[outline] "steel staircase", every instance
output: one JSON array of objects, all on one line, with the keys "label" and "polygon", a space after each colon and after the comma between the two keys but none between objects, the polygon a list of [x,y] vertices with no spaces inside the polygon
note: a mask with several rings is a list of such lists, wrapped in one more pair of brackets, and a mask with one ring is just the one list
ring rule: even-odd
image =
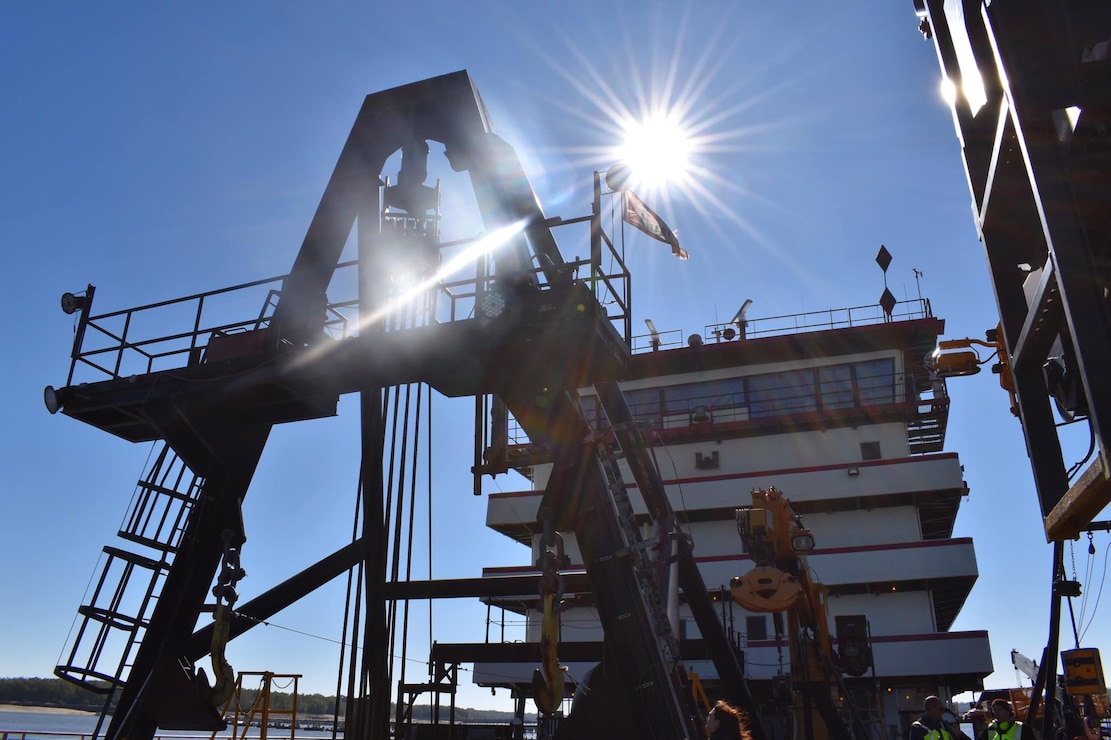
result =
[{"label": "steel staircase", "polygon": [[64,661],[54,669],[55,675],[105,697],[105,712],[111,706],[120,688],[126,683],[134,654],[141,643],[167,574],[180,545],[185,525],[203,487],[203,480],[192,472],[165,442],[160,442],[153,461],[139,482],[117,536],[131,545],[130,549],[109,545],[104,547],[99,573],[84,604],[78,608],[79,625],[64,653]]}]

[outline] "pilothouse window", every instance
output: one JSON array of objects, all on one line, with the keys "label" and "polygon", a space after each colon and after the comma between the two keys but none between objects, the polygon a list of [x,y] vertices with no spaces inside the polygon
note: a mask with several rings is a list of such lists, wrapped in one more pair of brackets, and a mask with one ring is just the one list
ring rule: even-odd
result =
[{"label": "pilothouse window", "polygon": [[853,383],[852,368],[849,364],[831,367],[819,368],[818,372],[821,409],[829,410],[853,407],[856,403]]},{"label": "pilothouse window", "polygon": [[[895,363],[891,357],[845,364],[653,388],[626,391],[625,396],[634,419],[646,428],[667,428],[675,423],[685,427],[696,409],[716,422],[741,421],[751,418],[764,418],[894,403],[896,399]],[[581,398],[583,411],[591,425],[596,429],[604,426],[604,416],[595,396],[588,395]]]},{"label": "pilothouse window", "polygon": [[814,387],[814,370],[801,370],[748,377],[750,398],[749,411],[751,418],[776,416],[817,410],[817,400]]},{"label": "pilothouse window", "polygon": [[743,377],[667,387],[662,389],[666,414],[688,414],[698,406],[702,406],[716,410],[745,406],[745,391]]},{"label": "pilothouse window", "polygon": [[895,402],[894,363],[890,358],[872,361],[855,363],[853,367],[861,405],[868,405],[890,403]]}]

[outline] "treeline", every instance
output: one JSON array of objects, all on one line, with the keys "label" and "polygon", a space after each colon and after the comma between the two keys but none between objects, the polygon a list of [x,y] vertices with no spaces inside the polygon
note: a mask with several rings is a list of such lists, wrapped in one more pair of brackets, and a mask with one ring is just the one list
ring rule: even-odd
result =
[{"label": "treeline", "polygon": [[99,711],[103,706],[104,700],[102,696],[62,679],[28,678],[2,678],[0,682],[0,704],[16,704],[68,708],[95,711]]},{"label": "treeline", "polygon": [[[58,707],[99,712],[103,708],[104,697],[62,679],[28,678],[0,678],[0,704]],[[336,697],[318,694],[297,694],[297,714],[300,719],[312,715],[331,717],[336,710]],[[456,708],[456,722],[508,721],[513,713],[494,710],[463,708]],[[278,710],[288,710],[292,708],[293,694],[271,691],[270,708]],[[430,721],[433,709],[427,705],[417,705],[413,710],[413,719],[417,721]],[[240,701],[242,707],[249,708],[257,700],[258,690],[243,688]],[[440,721],[446,722],[450,713],[445,701],[440,710]],[[341,698],[338,711],[340,719],[344,717],[347,702]]]},{"label": "treeline", "polygon": [[[335,706],[336,700],[334,696],[326,696],[319,694],[297,694],[297,716],[303,718],[309,715],[326,715],[330,717],[336,711]],[[271,691],[269,705],[272,710],[291,710],[293,701],[293,694]],[[254,705],[259,693],[257,689],[243,688],[240,693],[240,705],[242,710],[247,710]],[[346,701],[341,699],[339,703],[339,716],[343,718],[346,708]]]}]

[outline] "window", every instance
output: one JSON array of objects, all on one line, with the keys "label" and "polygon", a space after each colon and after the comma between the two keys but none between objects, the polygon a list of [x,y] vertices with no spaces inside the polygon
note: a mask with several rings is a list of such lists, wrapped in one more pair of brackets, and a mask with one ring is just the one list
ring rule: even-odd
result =
[{"label": "window", "polygon": [[860,405],[887,404],[894,403],[895,399],[894,374],[894,361],[890,358],[870,361],[854,363],[853,368],[855,373]]},{"label": "window", "polygon": [[847,365],[819,368],[818,372],[821,409],[828,410],[854,407],[856,401],[854,392],[851,366]]},{"label": "window", "polygon": [[750,377],[748,381],[749,399],[749,413],[752,418],[775,416],[818,410],[814,384],[814,372],[810,370],[798,370]]},{"label": "window", "polygon": [[660,393],[659,389],[644,389],[625,392],[625,398],[631,414],[635,421],[640,422],[649,427],[658,428],[661,424],[661,414]]},{"label": "window", "polygon": [[674,386],[663,389],[665,413],[669,415],[678,414],[688,414],[696,405],[709,405],[709,400],[707,396],[707,389],[705,384],[688,384],[686,385]]},{"label": "window", "polygon": [[[664,426],[664,417],[689,416],[697,407],[705,407],[713,420],[738,421],[751,418],[765,418],[820,411],[833,411],[871,405],[895,403],[895,359],[885,358],[875,360],[678,385],[626,391],[625,397],[633,418],[643,426],[656,429]],[[595,429],[606,425],[605,415],[595,395],[582,397],[582,408],[588,420]],[[719,415],[713,412],[732,409],[738,412]]]},{"label": "window", "polygon": [[881,450],[879,441],[860,442],[860,444],[862,461],[881,460]]},{"label": "window", "polygon": [[759,616],[748,616],[746,619],[746,630],[747,640],[752,641],[768,640],[767,629],[767,621],[765,616],[761,615]]},{"label": "window", "polygon": [[744,378],[735,378],[694,384],[663,387],[665,413],[669,415],[678,414],[686,414],[698,406],[705,406],[710,409],[722,409],[743,406],[745,402]]},{"label": "window", "polygon": [[718,409],[744,406],[746,397],[743,378],[738,378],[713,381],[705,385],[708,393],[711,407]]}]

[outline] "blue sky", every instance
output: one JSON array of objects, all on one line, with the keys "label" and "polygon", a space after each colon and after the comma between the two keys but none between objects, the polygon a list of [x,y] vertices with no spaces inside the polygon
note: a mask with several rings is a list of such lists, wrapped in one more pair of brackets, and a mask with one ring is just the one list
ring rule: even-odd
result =
[{"label": "blue sky", "polygon": [[[899,299],[917,296],[913,268],[950,337],[979,336],[998,321],[951,119],[939,95],[935,51],[917,32],[912,3],[579,2],[543,4],[488,0],[470,3],[411,2],[398,7],[346,2],[58,4],[15,2],[0,5],[0,213],[7,275],[1,297],[8,408],[1,447],[0,538],[7,554],[0,579],[0,676],[50,675],[102,546],[113,539],[150,447],[134,446],[43,409],[41,389],[64,382],[73,322],[58,309],[59,294],[96,284],[98,310],[120,309],[288,272],[364,94],[460,69],[471,71],[500,134],[516,147],[548,215],[579,216],[588,210],[590,172],[607,167],[619,137],[611,113],[686,102],[685,121],[703,136],[692,187],[670,187],[651,202],[678,232],[692,259],[682,264],[647,239],[631,253],[638,327],[650,316],[661,329],[695,330],[730,318],[746,297],[756,317],[876,303],[884,285],[873,257],[882,242],[894,256],[887,282]],[[981,577],[954,629],[990,629],[996,671],[989,686],[1015,685],[1009,651],[1039,657],[1048,630],[1049,560],[1020,429],[992,375],[951,381],[953,406],[946,449],[960,453],[970,490],[953,535],[975,537]],[[357,480],[355,403],[349,397],[337,418],[280,427],[274,434],[246,504],[245,599],[346,542]],[[486,501],[470,496],[468,453],[453,452],[466,421],[436,431],[435,577],[475,576],[483,566],[524,564],[525,550],[483,527]],[[337,585],[287,611],[228,649],[236,669],[305,673],[302,691],[334,691],[339,636],[343,590]],[[1093,609],[1111,543],[1104,532],[1090,563],[1085,541],[1076,545],[1075,567],[1089,597],[1081,621],[1091,623],[1085,644],[1110,650],[1108,608]],[[486,610],[475,603],[436,606],[437,640],[481,640]],[[466,419],[467,407],[439,399],[437,419]],[[470,687],[459,698],[463,706],[505,702]],[[414,640],[409,671],[422,674],[427,637]],[[1070,462],[1085,454],[1087,435],[1081,432],[1065,455]],[[512,476],[488,484],[489,492],[525,486]]]}]

